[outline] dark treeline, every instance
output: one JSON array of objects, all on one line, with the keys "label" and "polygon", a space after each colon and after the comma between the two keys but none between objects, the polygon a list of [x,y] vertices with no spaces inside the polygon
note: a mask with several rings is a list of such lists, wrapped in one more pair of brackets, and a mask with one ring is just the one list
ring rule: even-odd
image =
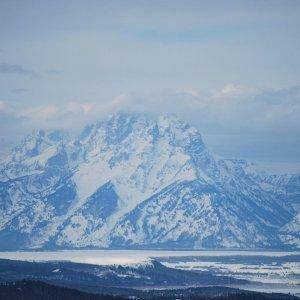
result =
[{"label": "dark treeline", "polygon": [[0,300],[82,300],[113,300],[136,299],[156,299],[167,300],[175,299],[198,300],[280,300],[295,300],[300,298],[289,295],[279,294],[271,294],[247,291],[234,290],[220,287],[176,289],[162,290],[154,290],[140,291],[132,289],[131,293],[123,296],[103,295],[95,294],[79,291],[75,289],[66,288],[53,285],[38,281],[33,281],[23,280],[23,281],[4,283],[0,284]]},{"label": "dark treeline", "polygon": [[99,295],[83,292],[73,289],[51,285],[43,282],[35,281],[23,281],[0,284],[0,299],[3,300],[67,300],[114,300],[125,299],[121,297],[112,296],[108,295]]}]

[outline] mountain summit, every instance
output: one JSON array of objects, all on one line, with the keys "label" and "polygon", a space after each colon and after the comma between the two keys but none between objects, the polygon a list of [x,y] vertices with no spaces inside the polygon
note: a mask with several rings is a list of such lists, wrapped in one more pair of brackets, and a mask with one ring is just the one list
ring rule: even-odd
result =
[{"label": "mountain summit", "polygon": [[300,175],[270,175],[256,170],[254,165],[244,160],[216,159],[205,146],[199,132],[188,124],[173,116],[162,116],[155,119],[139,114],[118,113],[101,122],[89,125],[73,140],[58,131],[35,131],[24,139],[0,165],[0,248],[5,249],[114,247],[155,248],[275,248],[287,249],[300,247],[297,218],[300,195]]}]

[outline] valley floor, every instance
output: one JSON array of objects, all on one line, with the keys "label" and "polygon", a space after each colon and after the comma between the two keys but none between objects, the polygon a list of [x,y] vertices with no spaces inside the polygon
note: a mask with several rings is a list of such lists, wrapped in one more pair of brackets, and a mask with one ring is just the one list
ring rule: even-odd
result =
[{"label": "valley floor", "polygon": [[[208,285],[225,285],[236,288],[241,288],[254,291],[267,292],[289,293],[295,295],[300,295],[300,252],[292,252],[252,251],[171,251],[149,250],[67,250],[63,251],[36,251],[0,252],[0,259],[4,259],[41,262],[49,262],[50,266],[51,272],[62,272],[59,267],[50,265],[58,262],[68,261],[74,263],[77,267],[79,263],[83,266],[95,265],[101,268],[96,275],[102,280],[110,272],[115,275],[117,279],[127,277],[129,283],[131,279],[135,279],[128,285],[131,287],[143,288],[143,282],[136,280],[146,277],[157,280],[151,287],[169,288],[171,285],[173,289],[182,286],[197,286],[198,281],[202,286],[206,284],[201,277],[203,274],[212,280]],[[156,277],[155,273],[147,274],[139,268],[144,265],[149,267],[152,260],[159,264],[154,267],[159,268],[160,275],[166,272],[170,278],[169,282],[158,281]],[[173,270],[189,272],[199,274],[199,278],[188,278],[182,285],[179,280],[173,280],[178,274],[173,272]],[[119,266],[120,265],[128,269],[125,273],[111,268],[108,266]],[[5,272],[0,273],[0,277],[5,278]],[[17,277],[18,280],[31,277]],[[33,279],[40,279],[38,276]],[[149,286],[148,281],[145,287]],[[231,278],[226,282],[226,278]],[[117,280],[117,285],[121,282]],[[162,267],[168,268],[161,270]],[[79,272],[83,272],[80,268]]]}]

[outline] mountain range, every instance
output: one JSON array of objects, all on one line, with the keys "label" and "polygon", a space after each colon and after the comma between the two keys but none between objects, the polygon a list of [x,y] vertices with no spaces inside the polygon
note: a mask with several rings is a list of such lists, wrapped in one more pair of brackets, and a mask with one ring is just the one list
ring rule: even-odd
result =
[{"label": "mountain range", "polygon": [[300,249],[300,174],[276,175],[261,171],[253,163],[238,159],[224,159],[214,156],[205,145],[198,130],[174,116],[150,117],[142,114],[116,113],[105,120],[85,127],[79,135],[72,139],[62,131],[36,130],[30,134],[1,161],[0,168],[0,250],[31,249],[96,248],[145,248],[200,249],[204,248],[273,249]]}]

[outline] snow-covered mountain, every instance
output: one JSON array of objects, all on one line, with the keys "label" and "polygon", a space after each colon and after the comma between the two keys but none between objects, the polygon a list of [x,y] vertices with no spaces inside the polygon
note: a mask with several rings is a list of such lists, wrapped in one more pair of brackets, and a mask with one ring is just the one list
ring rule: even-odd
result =
[{"label": "snow-covered mountain", "polygon": [[299,248],[298,220],[300,193],[300,175],[269,175],[256,169],[254,165],[246,161],[215,158],[204,145],[200,134],[195,128],[173,116],[151,118],[138,114],[117,113],[104,121],[86,127],[76,139],[72,140],[65,134],[58,131],[35,131],[24,139],[0,165],[0,247],[4,249],[47,248],[128,247],[221,248]]}]

